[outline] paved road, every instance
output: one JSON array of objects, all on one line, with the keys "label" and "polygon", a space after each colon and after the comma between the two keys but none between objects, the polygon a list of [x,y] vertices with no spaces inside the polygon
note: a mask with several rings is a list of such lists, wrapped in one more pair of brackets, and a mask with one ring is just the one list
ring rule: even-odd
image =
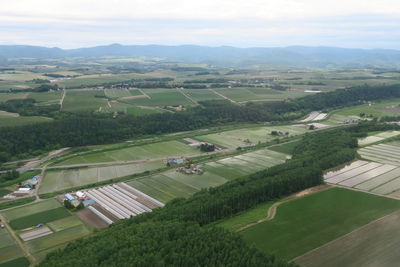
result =
[{"label": "paved road", "polygon": [[30,170],[39,170],[43,168],[38,168],[39,165],[43,163],[61,155],[66,152],[69,148],[64,148],[54,151],[50,152],[46,157],[40,159],[36,158],[29,161],[23,166],[17,169],[21,174]]}]

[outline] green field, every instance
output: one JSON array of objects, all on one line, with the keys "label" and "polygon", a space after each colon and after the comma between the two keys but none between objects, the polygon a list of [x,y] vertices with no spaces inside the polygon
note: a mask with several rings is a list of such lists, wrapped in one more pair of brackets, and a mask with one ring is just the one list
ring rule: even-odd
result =
[{"label": "green field", "polygon": [[24,206],[25,207],[20,207],[1,212],[6,219],[6,220],[11,221],[22,217],[27,216],[45,211],[61,207],[60,203],[54,199],[48,199],[50,200],[45,200],[40,202]]},{"label": "green field", "polygon": [[398,107],[396,106],[400,105],[400,99],[392,99],[390,100],[382,101],[378,101],[371,104],[371,105],[367,104],[355,106],[354,107],[344,108],[335,113],[338,115],[349,116],[359,116],[360,113],[363,113],[375,116],[375,117],[390,116],[398,116],[400,112],[400,106]]},{"label": "green field", "polygon": [[52,119],[47,117],[33,116],[17,116],[19,117],[2,116],[0,113],[0,127],[15,126],[17,126],[26,125],[39,123],[52,121]]},{"label": "green field", "polygon": [[190,97],[196,101],[214,100],[219,99],[219,100],[224,99],[218,95],[217,95],[212,91],[208,89],[187,89],[189,90],[185,90],[185,93],[189,95]]},{"label": "green field", "polygon": [[279,145],[275,145],[269,148],[271,150],[282,153],[288,154],[292,154],[295,147],[301,142],[299,141],[294,141],[286,143]]},{"label": "green field", "polygon": [[40,193],[48,193],[67,189],[108,180],[116,178],[144,172],[150,170],[161,168],[166,166],[160,161],[156,161],[154,162],[147,162],[135,164],[99,167],[83,168],[77,168],[61,170],[53,170],[47,171],[43,179],[40,189]]},{"label": "green field", "polygon": [[9,232],[4,228],[0,228],[0,267],[3,263],[6,267],[5,263],[10,261],[12,260],[16,260],[24,255],[22,251],[13,238]]},{"label": "green field", "polygon": [[217,223],[216,225],[223,227],[232,231],[237,231],[241,228],[250,224],[254,223],[267,217],[269,208],[272,206],[273,202],[269,202],[259,205],[254,208],[236,216],[222,221]]},{"label": "green field", "polygon": [[347,266],[351,267],[366,266],[397,266],[400,261],[400,254],[397,252],[400,244],[400,229],[399,225],[400,215],[398,211],[389,215],[379,219],[371,223],[357,229],[349,234],[339,238],[297,258],[295,261],[300,265],[306,267],[317,267],[322,266],[326,267]]},{"label": "green field", "polygon": [[104,92],[106,97],[110,98],[115,99],[123,97],[127,97],[132,96],[129,90],[125,89],[105,89]]},{"label": "green field", "polygon": [[[18,207],[5,211],[1,213],[14,229],[20,229],[36,225],[41,223],[50,228],[54,233],[25,242],[24,244],[31,254],[38,260],[42,260],[49,251],[65,246],[69,242],[80,237],[86,236],[92,232],[84,225],[81,220],[66,209],[57,201],[54,199],[50,199],[27,205],[22,207]],[[1,248],[2,237],[1,233],[2,229],[0,229],[0,264],[6,255],[8,260],[21,257],[23,255],[16,245],[9,248],[5,247]],[[18,230],[17,234],[23,233]]]},{"label": "green field", "polygon": [[126,99],[120,100],[129,104],[140,106],[159,106],[161,107],[171,105],[193,105],[193,103],[189,100],[182,94],[178,91],[174,89],[142,89],[150,98],[144,98]]},{"label": "green field", "polygon": [[163,158],[171,156],[182,156],[202,153],[197,149],[193,148],[181,142],[177,141],[169,141],[167,142],[163,142],[131,147],[103,152],[95,153],[88,154],[71,158],[61,162],[57,163],[57,165],[78,164],[85,163],[108,162],[116,161],[135,160],[140,160],[156,158]]},{"label": "green field", "polygon": [[0,267],[26,267],[30,265],[30,263],[28,259],[24,257],[20,257],[3,263],[0,263]]},{"label": "green field", "polygon": [[60,91],[49,92],[33,93],[29,93],[27,97],[29,98],[33,98],[34,99],[42,105],[55,104],[59,104],[60,99],[61,100],[62,93],[61,89]]},{"label": "green field", "polygon": [[42,224],[63,218],[67,217],[71,215],[64,207],[60,207],[58,208],[52,209],[22,217],[12,220],[9,223],[12,228],[16,230],[23,229],[41,224]]},{"label": "green field", "polygon": [[174,169],[154,175],[131,180],[128,184],[156,199],[165,203],[175,198],[182,197],[187,197],[204,188],[215,187],[237,178],[284,162],[286,155],[266,149],[256,151],[203,164],[199,166],[206,171],[200,175],[188,175],[177,172]]},{"label": "green field", "polygon": [[261,250],[286,259],[292,259],[356,229],[372,221],[390,213],[400,208],[400,201],[377,196],[365,193],[348,190],[340,188],[334,188],[312,194],[284,204],[278,207],[276,217],[272,220],[255,225],[241,232],[247,243],[254,245]]},{"label": "green field", "polygon": [[66,96],[64,100],[62,110],[67,111],[90,110],[99,110],[100,107],[105,107],[107,104],[107,100],[102,90],[67,90]]},{"label": "green field", "polygon": [[302,134],[308,131],[305,127],[291,126],[265,126],[263,127],[247,128],[228,131],[196,137],[196,139],[203,141],[208,142],[222,146],[228,148],[235,148],[241,146],[247,146],[252,144],[256,144],[260,142],[265,142],[270,141],[277,138],[277,136],[270,135],[272,131],[288,132],[290,136]]},{"label": "green field", "polygon": [[381,141],[382,141],[385,139],[390,138],[395,136],[400,135],[400,131],[385,131],[387,132],[375,133],[365,138],[361,138],[357,141],[360,146],[364,146]]}]

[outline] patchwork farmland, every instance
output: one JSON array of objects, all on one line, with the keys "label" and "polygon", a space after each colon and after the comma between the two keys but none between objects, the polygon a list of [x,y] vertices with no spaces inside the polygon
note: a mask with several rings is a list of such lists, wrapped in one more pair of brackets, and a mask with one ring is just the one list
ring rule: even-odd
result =
[{"label": "patchwork farmland", "polygon": [[400,159],[399,146],[382,144],[372,146],[363,148],[359,150],[359,154],[364,158],[370,160],[374,160],[374,162],[359,160],[348,165],[339,170],[329,172],[324,175],[325,182],[342,186],[355,188],[361,190],[377,194],[400,198]]},{"label": "patchwork farmland", "polygon": [[[384,216],[399,210],[400,206],[400,201],[397,200],[342,188],[329,188],[331,189],[325,190],[304,196],[285,203],[278,207],[275,218],[258,223],[240,232],[245,241],[261,250],[275,255],[288,260],[294,259],[297,263],[297,258],[308,252],[359,228]],[[364,246],[376,246],[368,241]],[[329,265],[332,266],[348,266],[347,264]],[[342,245],[352,246],[349,238],[349,242]],[[326,266],[325,264],[311,266]],[[336,262],[340,262],[340,254],[339,257]],[[353,257],[358,254],[351,254]],[[337,255],[335,252],[330,253]]]},{"label": "patchwork farmland", "polygon": [[384,132],[372,135],[358,140],[359,145],[362,146],[370,145],[370,144],[378,142],[383,140],[389,138],[399,135],[400,135],[400,131],[386,131],[388,132]]},{"label": "patchwork farmland", "polygon": [[[22,259],[22,261],[26,263],[26,261],[27,261],[23,252],[18,245],[7,228],[0,228],[0,265],[11,266],[12,262],[17,260],[18,261]],[[21,266],[28,266],[29,264],[30,263],[23,265],[18,265]]]},{"label": "patchwork farmland", "polygon": [[20,207],[11,209],[1,212],[1,215],[22,241],[28,253],[34,257],[38,261],[43,259],[49,251],[65,246],[69,242],[80,237],[90,234],[91,232],[83,223],[80,219],[68,211],[55,199],[50,199]]},{"label": "patchwork farmland", "polygon": [[102,152],[98,152],[75,156],[65,160],[56,164],[58,166],[62,165],[75,164],[87,163],[110,162],[116,161],[137,160],[142,160],[158,158],[163,158],[173,156],[182,156],[196,154],[200,153],[198,149],[190,147],[182,142],[176,141],[165,141],[167,142],[162,142],[138,146],[134,146]]},{"label": "patchwork farmland", "polygon": [[308,131],[307,126],[302,124],[299,125],[287,126],[271,126],[250,128],[234,130],[226,131],[218,133],[210,134],[196,137],[196,139],[203,141],[208,142],[219,145],[223,147],[230,148],[235,148],[241,146],[247,146],[256,144],[259,142],[268,142],[280,136],[270,134],[274,131],[284,133],[282,134],[288,133],[289,136],[303,134]]},{"label": "patchwork farmland", "polygon": [[173,170],[171,170],[157,174],[128,181],[127,184],[164,203],[175,198],[182,197],[187,197],[202,189],[220,185],[244,175],[250,174],[263,169],[282,163],[286,160],[287,155],[267,149],[262,149],[256,151],[207,163],[205,163],[200,166],[205,172],[200,175],[189,175]]}]

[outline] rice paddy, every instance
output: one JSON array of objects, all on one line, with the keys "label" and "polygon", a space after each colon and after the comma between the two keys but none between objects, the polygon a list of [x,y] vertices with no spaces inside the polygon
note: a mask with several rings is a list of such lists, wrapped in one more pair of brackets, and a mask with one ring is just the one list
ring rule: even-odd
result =
[{"label": "rice paddy", "polygon": [[127,184],[164,203],[179,197],[187,197],[204,188],[215,187],[242,176],[250,174],[255,172],[284,162],[288,155],[266,149],[262,149],[257,151],[246,153],[241,155],[218,160],[214,162],[205,163],[200,166],[205,172],[200,175],[188,175],[175,171],[174,169],[154,175],[131,180]]}]

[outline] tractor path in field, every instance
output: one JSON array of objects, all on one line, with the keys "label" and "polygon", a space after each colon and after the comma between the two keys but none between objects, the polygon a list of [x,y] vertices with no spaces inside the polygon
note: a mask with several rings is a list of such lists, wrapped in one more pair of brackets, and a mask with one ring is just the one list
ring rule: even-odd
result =
[{"label": "tractor path in field", "polygon": [[41,175],[35,188],[35,192],[34,195],[36,198],[35,202],[39,201],[40,200],[39,191],[41,185],[44,178],[45,173],[47,168],[47,164],[42,167]]},{"label": "tractor path in field", "polygon": [[237,102],[219,93],[213,89],[210,89],[212,92],[221,97],[233,103],[237,103]]},{"label": "tractor path in field", "polygon": [[63,103],[66,95],[66,91],[67,90],[63,89],[63,93],[61,99],[60,100],[60,104],[59,102],[60,106],[60,110],[62,110],[63,106]]},{"label": "tractor path in field", "polygon": [[37,264],[36,260],[25,246],[24,244],[17,235],[11,228],[6,221],[4,217],[0,214],[0,218],[5,227],[8,231],[17,244],[20,248],[24,254],[25,257],[29,259],[31,263],[30,266],[34,266]]},{"label": "tractor path in field", "polygon": [[197,104],[197,102],[191,97],[187,94],[185,93],[183,89],[178,89],[177,87],[176,90],[180,93],[191,102],[195,104]]},{"label": "tractor path in field", "polygon": [[239,232],[256,225],[260,223],[268,221],[274,219],[276,215],[277,208],[281,205],[283,204],[294,200],[305,196],[311,194],[325,190],[326,190],[332,187],[329,185],[327,185],[323,184],[325,185],[320,185],[310,188],[306,189],[302,191],[292,195],[282,200],[275,203],[269,208],[267,212],[267,216],[265,218],[261,219],[256,222],[248,224],[238,229],[237,232]]},{"label": "tractor path in field", "polygon": [[141,93],[149,99],[151,99],[151,97],[145,93],[142,89],[138,89]]}]

